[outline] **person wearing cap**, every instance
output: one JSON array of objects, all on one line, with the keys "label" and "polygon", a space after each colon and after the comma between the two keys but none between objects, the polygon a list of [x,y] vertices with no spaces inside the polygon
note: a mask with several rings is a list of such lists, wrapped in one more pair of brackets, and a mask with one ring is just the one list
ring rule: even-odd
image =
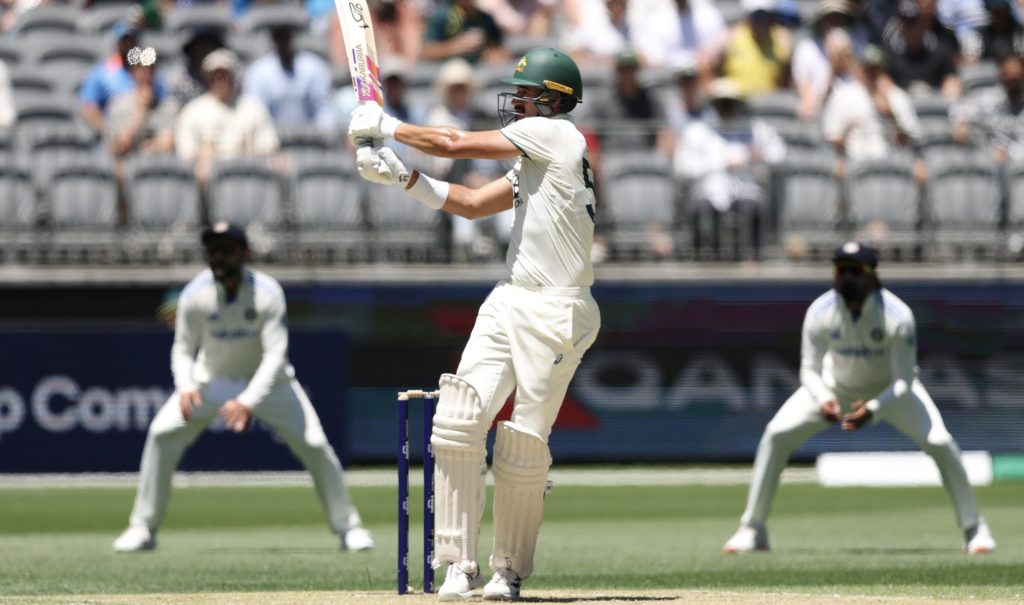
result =
[{"label": "person wearing cap", "polygon": [[118,159],[136,152],[145,153],[172,153],[174,149],[173,130],[179,107],[170,94],[158,95],[156,87],[156,76],[159,57],[151,46],[130,51],[129,72],[134,82],[133,88],[114,97],[110,104],[105,135],[107,148]]},{"label": "person wearing cap", "polygon": [[[118,94],[134,89],[135,81],[129,71],[130,64],[129,51],[139,46],[140,32],[133,21],[125,19],[116,23],[111,31],[115,41],[115,51],[89,71],[81,85],[78,98],[82,119],[98,133],[103,134],[109,102]],[[167,90],[159,74],[154,81],[154,89],[157,97],[162,98]]]},{"label": "person wearing cap", "polygon": [[836,28],[850,29],[854,22],[854,7],[846,0],[823,0],[816,6],[812,24],[812,36],[801,38],[795,46],[791,70],[792,81],[800,101],[798,113],[803,120],[812,120],[817,117],[823,102],[829,91],[833,75],[831,66],[825,52],[825,40],[830,31]]},{"label": "person wearing cap", "polygon": [[246,267],[251,259],[246,233],[240,226],[218,222],[202,231],[201,240],[208,266],[186,285],[178,297],[171,363],[175,391],[151,421],[142,455],[138,489],[127,529],[112,543],[116,552],[152,550],[170,498],[172,475],[183,455],[208,425],[220,416],[227,430],[241,434],[259,420],[281,437],[311,475],[332,530],[340,536],[343,550],[361,551],[375,547],[371,534],[364,528],[346,487],[341,465],[322,428],[315,409],[299,383],[288,360],[288,339],[285,294],[279,283],[269,275]]},{"label": "person wearing cap", "polygon": [[[767,202],[768,166],[783,161],[787,152],[785,142],[774,128],[763,120],[750,118],[745,99],[738,86],[728,78],[718,78],[711,83],[707,94],[710,111],[699,118],[687,121],[679,135],[674,160],[676,173],[689,183],[694,245],[700,257],[756,259],[760,253],[761,233],[767,225]],[[735,234],[722,233],[722,215],[732,213],[737,215]],[[726,250],[723,236],[732,236],[735,250]]]},{"label": "person wearing cap", "polygon": [[[356,166],[361,178],[377,185],[398,187],[423,206],[473,220],[511,210],[514,216],[506,262],[509,278],[497,284],[481,307],[455,373],[442,374],[431,440],[435,461],[435,531],[433,567],[448,566],[438,597],[442,601],[468,600],[484,580],[478,559],[480,524],[486,498],[485,477],[488,432],[511,393],[516,392],[510,421],[498,422],[492,456],[494,540],[489,562],[493,575],[483,589],[484,600],[519,600],[522,583],[532,575],[551,458],[548,440],[572,378],[600,329],[600,310],[589,289],[595,279],[591,254],[598,211],[586,138],[567,116],[583,99],[583,80],[578,66],[566,53],[549,47],[529,50],[502,83],[514,88],[497,96],[501,129],[467,131],[452,127],[422,127],[401,122],[370,102],[354,110],[348,129],[350,141],[357,147]],[[407,167],[386,144],[394,139],[428,155],[452,159],[508,160],[515,163],[503,176],[473,187],[439,180]]]},{"label": "person wearing cap", "polygon": [[835,250],[832,259],[833,269],[832,288],[809,305],[803,324],[800,371],[800,388],[786,401],[767,426],[757,450],[749,495],[739,530],[724,545],[728,554],[770,550],[766,522],[780,477],[790,455],[814,435],[837,423],[845,431],[855,431],[882,420],[912,440],[935,461],[953,505],[957,523],[965,536],[964,551],[973,555],[993,551],[997,545],[979,510],[956,443],[944,425],[941,415],[917,376],[916,327],[912,309],[882,285],[877,274],[878,254],[873,248],[857,242],[847,242]]},{"label": "person wearing cap", "polygon": [[934,5],[930,0],[899,0],[896,15],[889,20],[882,34],[882,46],[885,51],[891,77],[895,83],[912,94],[926,94],[937,91],[953,102],[961,96],[963,88],[958,72],[958,66],[961,60],[961,51],[958,39],[954,32],[940,23],[935,16]]},{"label": "person wearing cap", "polygon": [[666,156],[671,154],[673,143],[671,132],[668,128],[666,111],[652,89],[640,82],[640,58],[634,49],[625,49],[615,55],[613,85],[611,90],[607,90],[592,104],[587,105],[593,109],[586,113],[586,120],[595,127],[600,138],[602,151],[656,151]]},{"label": "person wearing cap", "polygon": [[273,46],[273,50],[252,63],[246,71],[242,89],[244,94],[263,103],[277,127],[292,127],[312,124],[326,133],[333,131],[335,123],[330,101],[331,81],[330,69],[324,60],[312,52],[295,48],[294,36],[307,28],[305,22],[297,21],[290,23],[278,23],[268,29]]},{"label": "person wearing cap", "polygon": [[176,153],[182,160],[195,163],[196,177],[202,183],[207,181],[213,161],[217,159],[245,156],[252,157],[266,157],[275,155],[279,148],[279,142],[274,125],[266,108],[258,101],[236,92],[237,57],[231,50],[219,49],[210,53],[203,61],[202,72],[208,91],[186,105],[179,115],[175,131]]},{"label": "person wearing cap", "polygon": [[214,50],[225,48],[225,39],[226,33],[220,26],[205,25],[192,28],[187,34],[180,50],[185,61],[177,61],[165,72],[169,90],[181,108],[207,91],[204,83],[201,68],[203,60]]},{"label": "person wearing cap", "polygon": [[778,0],[741,0],[746,17],[730,31],[720,70],[721,75],[734,81],[744,95],[749,95],[778,91],[789,85],[790,63],[793,46],[792,37],[788,30],[776,22],[775,13]]}]

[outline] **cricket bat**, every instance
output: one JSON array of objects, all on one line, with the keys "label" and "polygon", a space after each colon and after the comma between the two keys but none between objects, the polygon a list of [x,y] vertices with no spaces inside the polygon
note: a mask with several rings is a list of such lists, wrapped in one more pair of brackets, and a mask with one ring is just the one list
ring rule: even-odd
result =
[{"label": "cricket bat", "polygon": [[384,100],[379,77],[379,66],[370,11],[366,0],[335,0],[336,9],[338,13],[353,86],[359,103],[376,103],[382,105]]}]

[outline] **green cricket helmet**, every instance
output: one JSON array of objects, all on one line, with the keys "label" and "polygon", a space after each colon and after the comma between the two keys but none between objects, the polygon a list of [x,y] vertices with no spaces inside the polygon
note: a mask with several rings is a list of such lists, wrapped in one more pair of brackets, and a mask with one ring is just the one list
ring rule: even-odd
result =
[{"label": "green cricket helmet", "polygon": [[[582,102],[582,79],[578,66],[567,54],[552,48],[536,48],[526,53],[518,62],[512,77],[501,79],[502,83],[518,87],[530,87],[539,88],[544,91],[535,98],[519,97],[513,92],[499,93],[498,98],[498,110],[502,125],[505,126],[521,115],[511,103],[515,100],[532,103],[537,107],[541,116],[549,117],[557,113],[568,113],[578,104]],[[551,105],[556,101],[560,101],[557,112]]]}]

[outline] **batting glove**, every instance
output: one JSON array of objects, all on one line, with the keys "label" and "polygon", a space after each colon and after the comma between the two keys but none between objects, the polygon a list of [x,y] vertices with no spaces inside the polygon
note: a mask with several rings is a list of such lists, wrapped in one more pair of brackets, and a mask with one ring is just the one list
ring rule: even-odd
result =
[{"label": "batting glove", "polygon": [[349,122],[348,136],[353,145],[358,147],[369,144],[374,140],[393,138],[401,121],[385,113],[379,104],[373,103],[360,104],[352,113]]},{"label": "batting glove", "polygon": [[357,171],[362,178],[370,182],[386,185],[403,185],[409,181],[410,172],[392,150],[388,148],[358,147],[357,152]]}]

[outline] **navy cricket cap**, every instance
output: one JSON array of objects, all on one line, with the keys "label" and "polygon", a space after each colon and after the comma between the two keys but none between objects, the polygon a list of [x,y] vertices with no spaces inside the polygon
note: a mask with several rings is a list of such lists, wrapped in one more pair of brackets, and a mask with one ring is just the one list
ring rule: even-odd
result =
[{"label": "navy cricket cap", "polygon": [[224,238],[238,243],[244,248],[248,248],[248,240],[244,229],[237,225],[226,222],[219,222],[203,229],[201,236],[201,242],[205,247],[213,238]]},{"label": "navy cricket cap", "polygon": [[852,264],[865,265],[873,269],[877,268],[878,260],[878,255],[877,251],[869,246],[856,242],[850,241],[835,249],[832,258],[833,264]]}]

